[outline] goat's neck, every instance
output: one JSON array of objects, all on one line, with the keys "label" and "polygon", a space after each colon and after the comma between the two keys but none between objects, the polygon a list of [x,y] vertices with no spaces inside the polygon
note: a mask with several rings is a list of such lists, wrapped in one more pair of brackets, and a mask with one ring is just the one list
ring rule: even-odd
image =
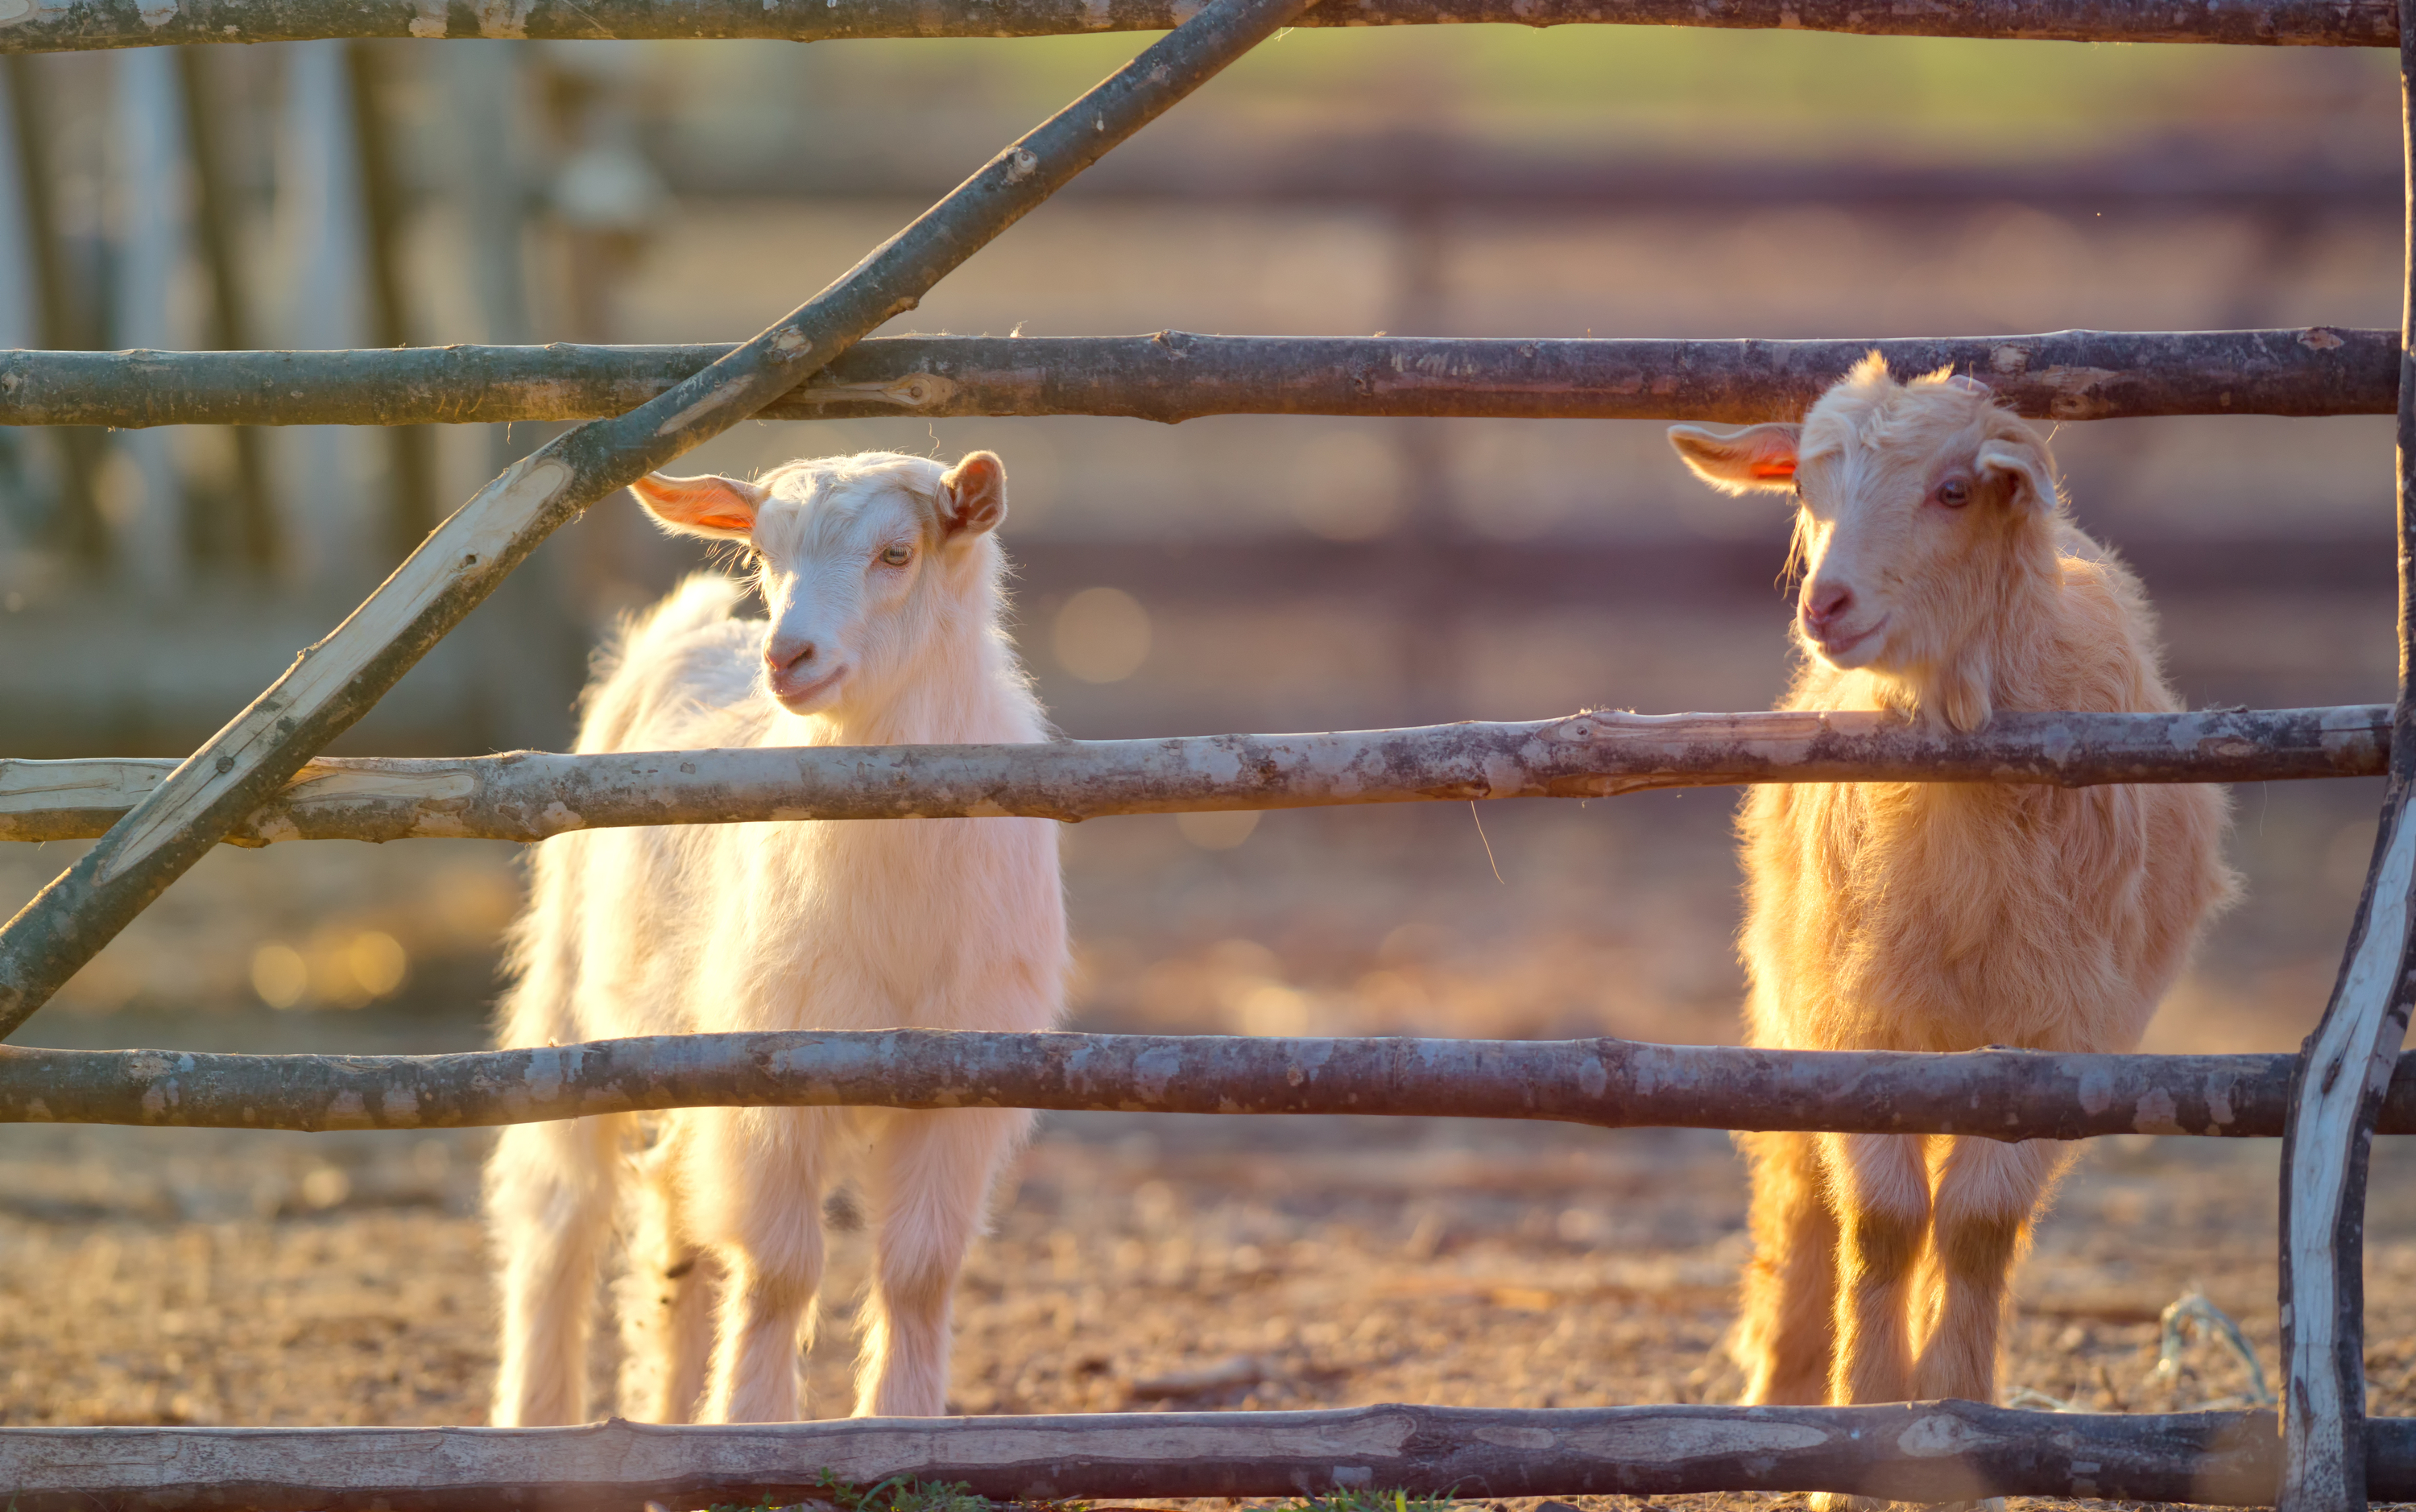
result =
[{"label": "goat's neck", "polygon": [[1948,657],[1894,679],[1881,695],[1882,703],[1964,732],[1981,727],[1999,708],[2042,708],[2041,672],[2053,664],[2062,587],[2052,527],[2043,522],[2038,528],[2022,530],[2009,545],[2002,572],[1992,578],[1987,602]]}]

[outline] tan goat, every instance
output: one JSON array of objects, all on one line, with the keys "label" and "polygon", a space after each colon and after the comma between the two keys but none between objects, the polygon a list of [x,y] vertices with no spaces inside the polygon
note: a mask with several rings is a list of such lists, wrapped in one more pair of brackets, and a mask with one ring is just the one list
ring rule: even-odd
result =
[{"label": "tan goat", "polygon": [[[1953,1052],[1997,1044],[2070,1053],[2132,1050],[2210,918],[2236,890],[2220,852],[2228,802],[2208,786],[1843,784],[1759,786],[1741,816],[1749,1042],[1765,1047]],[[1899,384],[1875,352],[1793,424],[1759,425],[1727,437],[1683,425],[1669,435],[1691,469],[1722,490],[1792,490],[1798,502],[1795,548],[1804,570],[1794,629],[1806,655],[1785,709],[1890,711],[1971,731],[1999,710],[2172,711],[2182,705],[2163,676],[2153,615],[2137,577],[2066,516],[2046,441],[1977,382],[1939,372]],[[1762,1133],[1739,1136],[1751,1169],[1753,1248],[1735,1344],[1748,1403],[1849,1403],[1938,1398],[1991,1400],[2006,1276],[2065,1160],[2063,1145],[1962,1137]]]}]

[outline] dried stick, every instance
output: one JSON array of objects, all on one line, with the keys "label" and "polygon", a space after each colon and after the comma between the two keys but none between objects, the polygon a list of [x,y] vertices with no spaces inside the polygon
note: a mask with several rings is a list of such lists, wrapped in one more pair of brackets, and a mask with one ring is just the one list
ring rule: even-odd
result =
[{"label": "dried stick", "polygon": [[[1224,413],[1658,419],[1740,423],[1795,417],[1865,352],[1880,349],[1899,373],[1950,367],[1980,375],[2022,413],[2062,420],[2193,414],[2313,415],[2391,412],[2395,403],[2399,341],[2392,331],[2323,328],[2177,333],[2061,332],[2039,335],[1863,340],[1745,340],[1291,337],[1157,335],[1057,338],[907,337],[868,339],[760,412],[764,418],[1080,414],[1125,416],[1169,423]],[[0,353],[0,425],[408,425],[572,420],[616,414],[648,400],[732,350],[725,345],[614,347],[558,345],[306,352],[18,352]]]},{"label": "dried stick", "polygon": [[[619,1421],[560,1429],[0,1429],[0,1475],[23,1512],[623,1512],[650,1499],[670,1506],[782,1505],[823,1498],[822,1471],[864,1487],[896,1476],[956,1484],[990,1498],[1038,1503],[1072,1498],[1299,1497],[1373,1489],[1476,1500],[1541,1496],[1833,1490],[1921,1504],[2007,1495],[2242,1505],[2270,1504],[2280,1453],[2272,1414],[2252,1412],[2151,1415],[2032,1413],[1951,1401],[1844,1408],[1669,1406],[1534,1410],[1385,1405],[1322,1411],[849,1420],[723,1427],[665,1427]],[[2366,1465],[2378,1498],[2416,1495],[2416,1421],[2377,1421]]]},{"label": "dried stick", "polygon": [[[790,747],[581,755],[529,753],[461,759],[321,758],[223,836],[238,846],[302,839],[491,838],[531,841],[590,828],[758,820],[1034,816],[1072,820],[1110,815],[1533,797],[1599,798],[1664,787],[1851,780],[2053,784],[2265,781],[2368,775],[2383,771],[2389,722],[2386,705],[2166,714],[2006,713],[1970,736],[1875,713],[1788,711],[1647,716],[1604,711],[1543,722],[1283,736],[1239,735],[998,746]],[[0,840],[46,841],[99,835],[160,783],[174,763],[127,757],[0,761]]]},{"label": "dried stick", "polygon": [[[1545,1120],[1600,1126],[1971,1135],[2013,1140],[2137,1133],[2271,1138],[2284,1127],[2293,1056],[2065,1055],[2003,1050],[1939,1055],[1674,1046],[1608,1039],[1548,1041],[987,1033],[898,1030],[669,1036],[426,1056],[250,1055],[157,1051],[68,1051],[0,1046],[0,1120],[318,1130],[494,1126],[689,1106],[991,1107],[1237,1115],[1341,1114]],[[2416,1061],[2393,1081],[2382,1124],[2389,1132],[2416,1132]]]},{"label": "dried stick", "polygon": [[[334,37],[761,37],[809,40],[838,37],[1034,36],[1173,28],[1191,13],[1180,0],[518,0],[508,7],[447,5],[445,0],[174,0],[146,8],[143,0],[81,0],[73,7],[28,9],[0,31],[0,50],[52,51],[183,42],[253,42]],[[2256,45],[2393,46],[2398,20],[2391,0],[1956,0],[1940,4],[1880,6],[1835,0],[1353,0],[1307,12],[1297,24],[1315,26],[1491,22],[1541,26],[1591,23],[1804,29],[1860,34],[2144,42],[2208,42]]]},{"label": "dried stick", "polygon": [[279,788],[325,743],[352,725],[551,531],[597,500],[754,413],[879,324],[914,307],[937,281],[1080,171],[1300,12],[1310,0],[1215,0],[1195,17],[1015,144],[819,294],[747,343],[627,414],[571,430],[513,466],[438,529],[366,603],[115,825],[105,838],[0,929],[0,1036],[13,1031],[148,903]]}]

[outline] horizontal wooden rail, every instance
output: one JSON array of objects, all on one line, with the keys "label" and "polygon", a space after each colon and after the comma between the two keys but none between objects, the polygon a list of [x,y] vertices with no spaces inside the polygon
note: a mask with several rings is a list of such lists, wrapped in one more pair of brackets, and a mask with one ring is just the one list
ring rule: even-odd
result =
[{"label": "horizontal wooden rail", "polygon": [[[753,37],[807,40],[849,37],[1045,36],[1171,28],[1193,11],[1179,0],[517,0],[516,4],[474,6],[432,0],[79,0],[74,6],[25,7],[0,27],[0,51],[44,52],[167,44],[254,42],[339,37],[623,38]],[[2396,46],[2397,18],[2390,0],[1947,0],[1918,6],[1873,6],[1851,0],[1328,0],[1304,15],[1302,26],[1344,26],[1490,22],[1537,26],[1591,23],[1804,29],[1873,35],[2264,45]]]},{"label": "horizontal wooden rail", "polygon": [[[1996,782],[2055,785],[2290,780],[2374,775],[2385,767],[2390,710],[2377,706],[2168,714],[2005,713],[1973,735],[1910,725],[1891,714],[1845,711],[1638,714],[1599,711],[1535,723],[1479,723],[1332,734],[1212,736],[1013,745],[754,748],[578,755],[522,753],[471,758],[318,758],[226,837],[237,845],[304,839],[497,838],[529,842],[584,829],[717,822],[1030,816],[1073,820],[1114,815],[1535,797],[1600,798],[1659,788],[1777,782]],[[40,842],[98,835],[176,767],[167,758],[0,759],[0,840]]]},{"label": "horizontal wooden rail", "polygon": [[[2314,150],[2248,157],[2230,137],[2175,135],[2135,149],[2097,142],[2083,152],[2003,160],[1820,161],[1795,157],[1707,159],[1699,155],[1647,154],[1626,140],[1592,153],[1563,140],[1530,147],[1412,127],[1287,133],[1254,150],[1223,133],[1134,143],[1062,192],[1061,204],[1297,206],[1318,211],[1377,206],[1392,214],[1555,216],[1725,215],[1805,205],[1867,217],[1941,217],[2019,203],[2078,218],[2119,210],[2126,229],[2155,216],[2303,217],[2310,224],[2395,217],[2403,208],[2398,163],[2384,157],[2353,160]],[[944,191],[949,170],[920,139],[811,138],[793,139],[777,157],[732,155],[709,140],[649,142],[649,157],[676,198],[857,200],[885,205]]]},{"label": "horizontal wooden rail", "polygon": [[[410,1428],[0,1428],[0,1477],[25,1512],[625,1512],[649,1499],[672,1506],[777,1505],[821,1499],[823,1470],[861,1487],[897,1476],[957,1484],[997,1500],[1307,1496],[1374,1488],[1474,1500],[1540,1496],[1831,1490],[1930,1505],[2004,1495],[2230,1505],[2271,1505],[2281,1460],[2273,1415],[2255,1412],[2170,1415],[2045,1414],[1948,1401],[1842,1408],[1680,1406],[1523,1410],[1386,1405],[1320,1411],[834,1420],[776,1425],[665,1427],[620,1421],[556,1429]],[[2367,1444],[2368,1483],[2378,1502],[2416,1498],[2416,1419],[2376,1419]]]},{"label": "horizontal wooden rail", "polygon": [[[2295,1056],[2067,1055],[2004,1049],[1941,1055],[1677,1046],[1609,1039],[1555,1041],[991,1033],[901,1030],[669,1036],[438,1055],[253,1055],[160,1051],[75,1051],[0,1046],[0,1121],[331,1130],[485,1127],[681,1107],[729,1106],[1014,1107],[1065,1111],[1476,1117],[1637,1127],[2074,1139],[2125,1133],[2269,1138],[2282,1133]],[[2401,1060],[2383,1108],[2381,1131],[2416,1133],[2416,1060]]]},{"label": "horizontal wooden rail", "polygon": [[[1761,340],[1268,337],[1183,334],[1059,338],[902,337],[865,340],[760,413],[763,418],[1086,414],[1174,422],[1219,413],[1653,419],[1746,423],[1796,416],[1865,352],[1879,349],[1899,373],[1950,367],[1980,376],[2027,415],[2069,420],[2188,414],[2314,415],[2392,412],[2396,403],[2398,337],[2392,331],[2320,327],[2184,333],[2063,332],[2039,335],[1863,340]],[[728,346],[613,347],[558,345],[310,352],[8,352],[0,354],[0,424],[141,427],[166,425],[401,425],[573,420],[623,413],[730,352]]]}]

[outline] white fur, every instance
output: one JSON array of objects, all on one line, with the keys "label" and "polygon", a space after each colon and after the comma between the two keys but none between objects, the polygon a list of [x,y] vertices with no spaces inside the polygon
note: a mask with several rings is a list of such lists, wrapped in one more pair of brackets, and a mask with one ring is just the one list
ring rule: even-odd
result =
[{"label": "white fur", "polygon": [[[823,1271],[822,1202],[828,1183],[852,1167],[865,1186],[877,1253],[854,1412],[929,1416],[944,1411],[952,1288],[1001,1165],[1030,1123],[1023,1112],[702,1108],[662,1115],[646,1148],[637,1118],[591,1118],[507,1129],[489,1167],[488,1206],[501,1264],[504,1345],[491,1420],[498,1425],[566,1423],[587,1416],[587,1355],[598,1268],[616,1208],[635,1214],[623,1301],[623,1413],[648,1421],[776,1421],[801,1415],[800,1359]],[[1046,819],[757,823],[605,831],[563,836],[540,846],[500,1033],[506,1047],[664,1033],[911,1026],[1024,1031],[1052,1027],[1061,1012],[1066,950],[1055,826]],[[672,528],[748,540],[773,620],[732,619],[740,584],[696,576],[628,628],[591,688],[578,750],[1043,741],[1045,720],[999,622],[1003,558],[989,528],[1004,512],[1004,474],[985,453],[948,472],[922,458],[875,454],[793,463],[761,482],[648,480],[640,494]],[[815,641],[819,666],[846,674],[797,713],[773,695],[785,673],[763,663],[771,643]],[[702,495],[753,515],[743,530],[696,513]],[[987,511],[965,504],[978,459],[992,488]],[[900,542],[914,553],[902,569],[878,559]]]}]

